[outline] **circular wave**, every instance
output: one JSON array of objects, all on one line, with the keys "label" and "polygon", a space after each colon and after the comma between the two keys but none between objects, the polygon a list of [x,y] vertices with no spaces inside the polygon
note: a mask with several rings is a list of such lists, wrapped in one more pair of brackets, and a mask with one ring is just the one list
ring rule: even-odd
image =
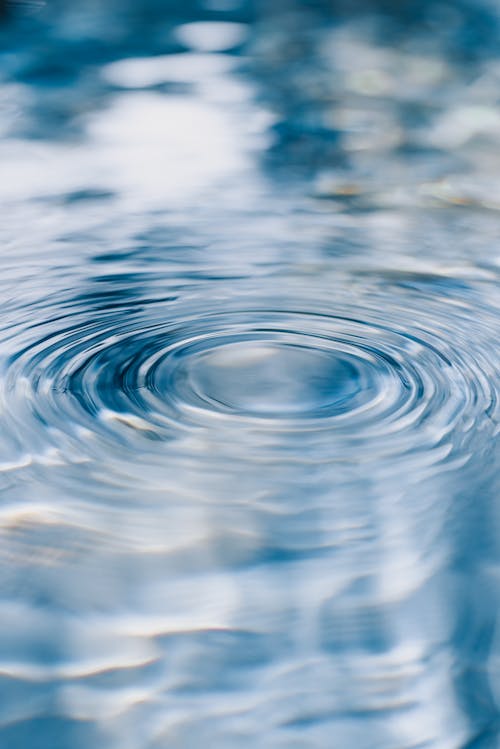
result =
[{"label": "circular wave", "polygon": [[152,320],[113,313],[97,322],[77,322],[63,330],[59,329],[18,351],[7,363],[3,387],[4,412],[13,432],[33,442],[32,433],[52,434],[60,449],[62,434],[89,447],[97,439],[135,446],[134,438],[163,443],[182,438],[192,430],[209,429],[211,439],[234,440],[249,432],[291,441],[293,435],[320,435],[336,457],[359,458],[360,445],[370,450],[375,458],[444,446],[451,433],[458,445],[481,416],[490,416],[496,409],[496,387],[480,358],[456,339],[454,346],[424,325],[410,325],[407,313],[400,330],[378,320],[364,308],[359,316],[280,310],[239,309],[164,319],[159,308]]}]

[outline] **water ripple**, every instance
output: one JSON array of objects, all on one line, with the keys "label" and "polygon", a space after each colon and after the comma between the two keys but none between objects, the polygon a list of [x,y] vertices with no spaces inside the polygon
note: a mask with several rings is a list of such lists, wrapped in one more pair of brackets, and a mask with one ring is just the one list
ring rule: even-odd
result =
[{"label": "water ripple", "polygon": [[114,310],[96,322],[78,320],[68,327],[57,321],[56,332],[48,332],[22,348],[15,340],[18,351],[4,362],[2,392],[6,422],[12,434],[55,430],[77,437],[88,429],[109,440],[118,439],[123,444],[125,425],[133,434],[160,441],[178,440],[190,430],[211,429],[213,439],[219,433],[238,435],[249,429],[291,440],[294,434],[327,434],[331,452],[347,460],[361,460],[360,450],[370,442],[370,459],[434,448],[437,457],[446,458],[446,440],[451,436],[464,453],[467,435],[473,433],[480,421],[495,426],[498,413],[493,361],[485,359],[476,336],[484,340],[494,336],[486,310],[479,324],[464,332],[460,307],[449,305],[425,311],[398,308],[397,314],[383,315],[367,307],[350,307],[346,317],[331,304],[327,312],[232,307],[227,311],[194,314],[156,304],[146,315]]}]

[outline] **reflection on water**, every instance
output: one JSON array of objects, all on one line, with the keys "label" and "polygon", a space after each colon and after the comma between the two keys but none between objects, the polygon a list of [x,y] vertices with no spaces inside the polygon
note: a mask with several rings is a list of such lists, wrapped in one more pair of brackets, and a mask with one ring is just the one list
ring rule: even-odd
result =
[{"label": "reflection on water", "polygon": [[0,378],[0,746],[10,749],[189,749],[203,745],[231,749],[496,747],[500,722],[500,648],[497,613],[500,601],[499,430],[499,214],[500,200],[499,13],[495,3],[276,2],[47,2],[8,5],[0,55],[1,253]]}]

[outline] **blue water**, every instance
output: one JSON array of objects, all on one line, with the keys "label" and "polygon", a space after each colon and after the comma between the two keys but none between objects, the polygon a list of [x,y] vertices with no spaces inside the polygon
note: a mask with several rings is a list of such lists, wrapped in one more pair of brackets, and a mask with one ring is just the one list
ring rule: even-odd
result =
[{"label": "blue water", "polygon": [[0,29],[0,749],[494,749],[500,742],[500,465],[499,438],[500,348],[500,6],[489,0],[443,3],[264,0],[108,0],[8,2]]}]

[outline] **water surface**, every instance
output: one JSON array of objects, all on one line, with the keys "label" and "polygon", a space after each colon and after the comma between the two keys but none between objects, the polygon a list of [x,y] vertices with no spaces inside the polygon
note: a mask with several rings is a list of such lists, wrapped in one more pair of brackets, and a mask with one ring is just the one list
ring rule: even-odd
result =
[{"label": "water surface", "polygon": [[499,11],[495,4],[292,2],[61,2],[11,4],[1,32],[0,73],[1,243],[0,300],[0,747],[7,749],[193,749],[202,745],[224,749],[372,749],[497,747],[500,724],[500,650],[497,615],[500,601],[499,430],[500,105]]}]

